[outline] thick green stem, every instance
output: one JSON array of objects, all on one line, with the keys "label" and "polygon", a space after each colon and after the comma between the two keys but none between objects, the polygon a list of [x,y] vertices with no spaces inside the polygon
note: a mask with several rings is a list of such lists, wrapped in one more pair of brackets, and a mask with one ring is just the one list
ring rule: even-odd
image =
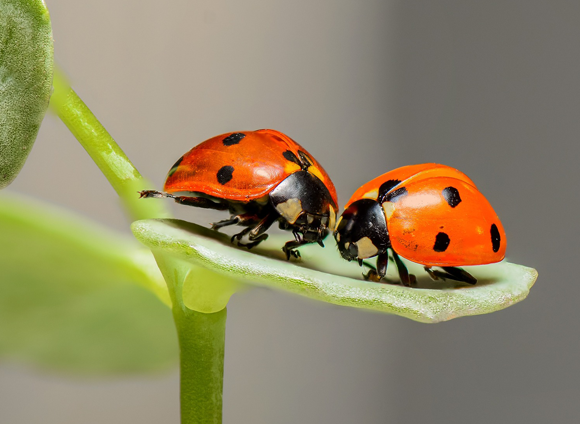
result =
[{"label": "thick green stem", "polygon": [[[183,283],[191,268],[185,267],[161,252],[154,252],[155,256],[167,282],[180,346],[181,368],[181,402],[182,424],[221,424],[222,416],[222,402],[226,309],[207,314],[194,311],[185,307],[183,299]],[[152,185],[143,178],[111,136],[84,103],[70,87],[62,73],[57,70],[54,77],[51,107],[65,124],[89,154],[121,198],[132,219],[141,219],[170,217],[163,207],[163,202],[139,200],[138,190],[152,189]]]},{"label": "thick green stem", "polygon": [[212,314],[206,314],[177,307],[174,310],[174,317],[177,328],[180,348],[181,380],[181,424],[222,424],[222,400],[224,361],[225,329],[227,313],[226,309]]},{"label": "thick green stem", "polygon": [[[221,424],[222,412],[223,376],[224,359],[225,329],[227,313],[225,308],[217,312],[211,313],[204,313],[192,310],[186,307],[184,303],[183,291],[184,283],[191,270],[188,264],[167,255],[163,255],[160,251],[153,250],[159,267],[163,274],[167,284],[172,303],[173,314],[176,325],[180,347],[181,393],[181,424]],[[203,277],[203,273],[197,276]]]},{"label": "thick green stem", "polygon": [[154,202],[139,200],[138,191],[152,188],[153,186],[143,178],[115,141],[75,92],[71,88],[62,74],[56,70],[53,83],[54,89],[50,104],[53,109],[89,154],[121,198],[131,218],[135,220],[140,219],[168,217],[169,215],[165,210],[162,202]]}]

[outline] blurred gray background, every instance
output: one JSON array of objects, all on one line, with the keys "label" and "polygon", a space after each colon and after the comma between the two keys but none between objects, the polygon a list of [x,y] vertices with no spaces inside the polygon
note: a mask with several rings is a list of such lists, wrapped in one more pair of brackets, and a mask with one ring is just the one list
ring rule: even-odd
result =
[{"label": "blurred gray background", "polygon": [[[495,207],[508,233],[508,260],[537,268],[541,276],[527,300],[501,312],[429,326],[401,318],[323,304],[260,288],[235,296],[230,304],[226,346],[225,423],[571,423],[580,421],[579,307],[580,287],[577,281],[580,135],[580,2],[559,0],[412,0],[317,1],[101,0],[97,2],[47,0],[53,22],[56,56],[78,92],[145,176],[160,186],[171,164],[194,144],[223,132],[271,127],[290,134],[320,160],[337,185],[341,205],[359,185],[392,168],[412,163],[437,162],[457,167],[468,174]],[[78,380],[7,364],[0,366],[0,422],[12,424],[178,423],[178,373],[121,380]],[[89,157],[60,122],[48,116],[26,166],[11,189],[67,207],[128,234],[128,227],[115,195]],[[180,217],[192,219],[191,211],[173,208]]]}]

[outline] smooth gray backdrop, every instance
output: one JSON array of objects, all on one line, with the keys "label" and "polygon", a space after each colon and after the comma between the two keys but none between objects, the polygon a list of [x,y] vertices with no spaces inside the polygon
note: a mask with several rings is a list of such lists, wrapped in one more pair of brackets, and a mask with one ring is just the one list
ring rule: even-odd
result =
[{"label": "smooth gray backdrop", "polygon": [[[392,168],[412,163],[437,162],[457,167],[472,177],[500,215],[508,235],[508,260],[538,268],[540,276],[528,299],[502,312],[435,325],[420,324],[401,318],[334,306],[260,288],[234,297],[230,304],[227,334],[224,422],[228,424],[353,423],[580,423],[579,305],[578,262],[579,245],[580,73],[580,3],[576,0],[404,0],[314,1],[202,0],[102,0],[98,1],[46,0],[53,19],[56,57],[80,94],[142,172],[160,186],[173,161],[198,142],[223,132],[271,127],[290,134],[322,162],[336,184],[342,205],[359,185]],[[0,367],[0,422],[10,424],[178,423],[178,382],[176,374],[111,381],[77,380],[5,364]],[[61,123],[48,116],[26,166],[11,189],[66,206],[121,231],[129,232],[115,195],[88,156]],[[178,216],[190,219],[200,215],[175,207]]]}]

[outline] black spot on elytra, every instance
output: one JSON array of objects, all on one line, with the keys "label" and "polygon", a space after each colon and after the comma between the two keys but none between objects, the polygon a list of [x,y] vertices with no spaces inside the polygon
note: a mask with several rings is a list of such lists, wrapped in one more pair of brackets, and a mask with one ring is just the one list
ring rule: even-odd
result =
[{"label": "black spot on elytra", "polygon": [[401,181],[396,179],[392,179],[394,180],[389,180],[385,182],[379,187],[378,198],[379,203],[382,203],[385,198],[385,197],[390,190],[397,185],[401,183]]},{"label": "black spot on elytra", "polygon": [[292,151],[288,150],[283,153],[284,158],[288,160],[301,166],[302,165],[299,159],[298,158]]},{"label": "black spot on elytra", "polygon": [[443,189],[442,194],[445,199],[446,200],[450,207],[455,208],[462,200],[459,194],[459,191],[455,188],[450,186]]},{"label": "black spot on elytra", "polygon": [[300,151],[298,153],[301,161],[303,165],[303,169],[305,170],[312,165],[312,161],[304,152]]},{"label": "black spot on elytra", "polygon": [[392,202],[396,202],[402,197],[408,194],[407,190],[405,187],[401,187],[388,193],[385,198],[385,201]]},{"label": "black spot on elytra", "polygon": [[230,135],[223,139],[223,144],[226,146],[231,146],[239,143],[242,139],[246,137],[247,136],[243,133],[234,133]]},{"label": "black spot on elytra", "polygon": [[231,180],[233,175],[234,169],[232,166],[223,166],[217,173],[217,179],[220,184],[224,185]]},{"label": "black spot on elytra", "polygon": [[448,247],[450,242],[450,238],[447,234],[443,232],[439,232],[436,236],[435,245],[434,243],[433,250],[437,252],[442,252],[446,251]]},{"label": "black spot on elytra", "polygon": [[492,247],[494,252],[496,252],[499,250],[501,241],[501,237],[498,229],[496,225],[497,224],[492,224],[490,232],[491,234]]},{"label": "black spot on elytra", "polygon": [[183,161],[184,157],[183,156],[179,158],[170,170],[168,174],[168,177],[172,176],[175,173],[179,166],[182,161]]}]

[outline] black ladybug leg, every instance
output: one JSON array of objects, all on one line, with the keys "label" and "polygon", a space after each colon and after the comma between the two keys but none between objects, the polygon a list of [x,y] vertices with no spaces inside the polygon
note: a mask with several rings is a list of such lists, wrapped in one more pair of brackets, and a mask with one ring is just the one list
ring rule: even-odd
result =
[{"label": "black ladybug leg", "polygon": [[255,227],[260,224],[260,219],[252,214],[244,214],[240,215],[233,215],[228,219],[220,221],[216,223],[211,223],[211,228],[214,230],[218,230],[225,226],[236,225],[247,226],[249,228],[234,236],[239,240],[243,237],[242,236],[247,234]]},{"label": "black ladybug leg", "polygon": [[234,216],[229,219],[223,220],[216,223],[211,223],[211,229],[216,231],[223,227],[237,224],[241,221],[239,216]]},{"label": "black ladybug leg", "polygon": [[376,267],[373,265],[367,262],[365,262],[361,259],[357,259],[357,261],[360,267],[366,266],[367,268],[376,270]]},{"label": "black ladybug leg", "polygon": [[250,226],[246,228],[240,232],[241,233],[236,234],[231,237],[231,241],[232,243],[236,243],[236,240],[239,246],[245,246],[245,244],[241,243],[239,243],[241,239],[251,231],[254,227]]},{"label": "black ladybug leg", "polygon": [[[229,220],[220,221],[212,226],[213,227],[218,225],[223,226],[228,225],[232,225],[237,223],[241,225],[249,225],[239,233],[231,237],[231,242],[243,247],[250,249],[266,239],[267,239],[268,235],[263,233],[277,220],[278,216],[274,214],[269,214],[257,222],[251,217],[240,215],[233,217]],[[249,234],[250,243],[241,243],[242,238]]]},{"label": "black ladybug leg", "polygon": [[298,250],[296,250],[296,249],[304,244],[308,243],[304,241],[288,241],[283,247],[282,249],[286,255],[288,261],[289,260],[291,255],[296,258],[300,258],[300,254]]},{"label": "black ladybug leg", "polygon": [[277,219],[279,217],[275,214],[269,214],[260,221],[249,233],[249,240],[252,241],[244,246],[250,249],[268,238],[268,234],[264,234]]},{"label": "black ladybug leg", "polygon": [[392,249],[393,258],[397,267],[397,268],[401,282],[404,286],[410,287],[411,285],[415,285],[416,281],[416,277],[408,272],[406,265],[402,261],[397,253]]},{"label": "black ladybug leg", "polygon": [[300,253],[296,249],[301,246],[305,244],[311,243],[311,241],[307,241],[297,232],[293,231],[294,237],[295,235],[295,240],[286,242],[282,249],[286,255],[288,261],[291,255],[296,258],[300,258]]},{"label": "black ladybug leg", "polygon": [[425,269],[433,280],[443,279],[444,280],[449,279],[473,285],[477,284],[477,279],[470,274],[466,271],[460,268],[452,267],[441,267],[444,271],[433,270],[429,267],[425,267]]},{"label": "black ladybug leg", "polygon": [[161,192],[154,190],[144,190],[139,192],[140,196],[140,198],[165,198],[163,197],[173,198],[173,195],[171,195],[167,193]]},{"label": "black ladybug leg", "polygon": [[[277,216],[268,215],[256,224],[253,224],[242,231],[231,238],[232,243],[235,243],[237,241],[236,245],[250,249],[254,247],[262,242],[268,238],[268,235],[263,233],[273,224],[277,218]],[[246,234],[249,234],[250,243],[242,243],[241,240]],[[243,222],[240,218],[237,222]],[[234,220],[235,217],[231,219]]]},{"label": "black ladybug leg", "polygon": [[251,249],[259,244],[268,238],[268,234],[262,234],[254,239],[250,239],[253,240],[252,242],[243,244],[242,243],[238,243],[238,245],[242,246],[248,249]]},{"label": "black ladybug leg", "polygon": [[228,204],[215,202],[206,198],[200,197],[173,196],[171,196],[174,200],[177,203],[185,205],[208,209],[221,210],[228,210]]},{"label": "black ladybug leg", "polygon": [[386,275],[388,267],[388,262],[389,260],[387,250],[378,255],[377,260],[377,269],[370,269],[367,274],[363,274],[364,280],[369,280],[375,282],[379,282]]},{"label": "black ladybug leg", "polygon": [[452,267],[442,267],[442,269],[446,271],[451,277],[447,277],[458,281],[473,285],[477,284],[477,279],[470,274],[466,271],[460,268]]},{"label": "black ladybug leg", "polygon": [[140,192],[140,198],[171,198],[177,203],[185,205],[209,209],[222,210],[227,210],[228,208],[227,204],[215,202],[206,198],[200,197],[175,196],[171,194],[163,192],[152,190],[145,190]]}]

